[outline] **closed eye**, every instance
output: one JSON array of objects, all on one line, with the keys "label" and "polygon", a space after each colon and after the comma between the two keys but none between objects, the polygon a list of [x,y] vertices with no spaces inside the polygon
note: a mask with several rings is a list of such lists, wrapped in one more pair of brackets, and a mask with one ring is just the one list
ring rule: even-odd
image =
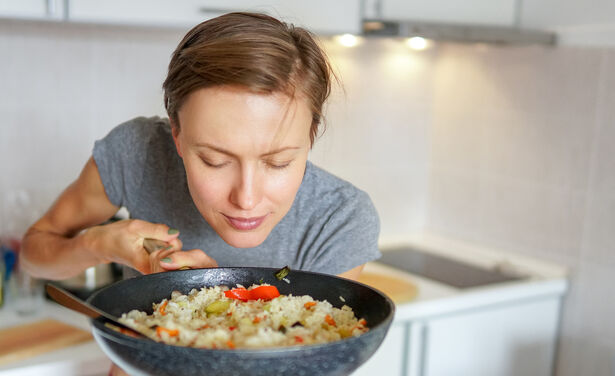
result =
[{"label": "closed eye", "polygon": [[281,170],[287,167],[291,164],[292,161],[287,161],[289,162],[267,162],[267,164],[270,168],[277,169]]},{"label": "closed eye", "polygon": [[201,159],[206,166],[213,168],[221,168],[230,163],[230,162],[214,163],[208,161],[202,158]]}]

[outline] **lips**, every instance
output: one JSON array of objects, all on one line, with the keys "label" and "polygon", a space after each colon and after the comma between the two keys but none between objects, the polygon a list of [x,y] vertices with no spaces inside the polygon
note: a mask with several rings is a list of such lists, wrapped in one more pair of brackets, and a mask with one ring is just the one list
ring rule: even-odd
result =
[{"label": "lips", "polygon": [[240,217],[232,217],[224,215],[230,225],[237,230],[244,231],[253,230],[259,227],[263,222],[267,216],[266,215],[259,217],[246,218]]}]

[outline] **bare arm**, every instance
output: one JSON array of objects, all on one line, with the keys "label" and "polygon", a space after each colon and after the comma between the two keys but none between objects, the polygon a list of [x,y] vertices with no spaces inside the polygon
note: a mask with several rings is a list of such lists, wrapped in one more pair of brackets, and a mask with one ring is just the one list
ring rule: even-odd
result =
[{"label": "bare arm", "polygon": [[357,281],[365,265],[366,264],[363,264],[345,272],[338,275],[339,276],[345,278],[346,278]]},{"label": "bare arm", "polygon": [[95,161],[90,157],[77,180],[67,187],[44,216],[31,226],[24,236],[20,262],[27,272],[37,277],[51,279],[67,278],[78,274],[86,268],[100,263],[117,262],[131,266],[145,273],[154,272],[159,260],[158,254],[149,256],[142,246],[143,238],[150,237],[169,242],[174,250],[181,249],[181,243],[177,238],[177,234],[169,234],[167,225],[157,225],[142,221],[128,220],[102,226],[98,225],[114,215],[119,208],[111,203],[106,195]]}]

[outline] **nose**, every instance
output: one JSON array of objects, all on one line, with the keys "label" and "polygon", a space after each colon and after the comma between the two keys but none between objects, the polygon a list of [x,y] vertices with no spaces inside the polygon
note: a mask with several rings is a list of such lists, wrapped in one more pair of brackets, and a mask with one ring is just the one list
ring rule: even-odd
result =
[{"label": "nose", "polygon": [[242,166],[235,181],[230,194],[230,201],[237,207],[243,210],[252,210],[262,201],[264,180],[257,170],[257,169],[251,166]]}]

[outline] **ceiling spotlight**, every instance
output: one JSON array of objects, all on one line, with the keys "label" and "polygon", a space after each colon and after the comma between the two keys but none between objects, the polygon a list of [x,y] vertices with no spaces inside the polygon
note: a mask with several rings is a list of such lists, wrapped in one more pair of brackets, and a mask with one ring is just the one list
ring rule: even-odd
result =
[{"label": "ceiling spotlight", "polygon": [[349,34],[344,34],[342,35],[337,37],[337,42],[346,47],[352,47],[356,46],[359,42],[359,40],[355,35]]},{"label": "ceiling spotlight", "polygon": [[422,50],[426,49],[429,45],[429,41],[422,37],[417,37],[412,37],[407,39],[406,42],[407,46],[415,50]]}]

